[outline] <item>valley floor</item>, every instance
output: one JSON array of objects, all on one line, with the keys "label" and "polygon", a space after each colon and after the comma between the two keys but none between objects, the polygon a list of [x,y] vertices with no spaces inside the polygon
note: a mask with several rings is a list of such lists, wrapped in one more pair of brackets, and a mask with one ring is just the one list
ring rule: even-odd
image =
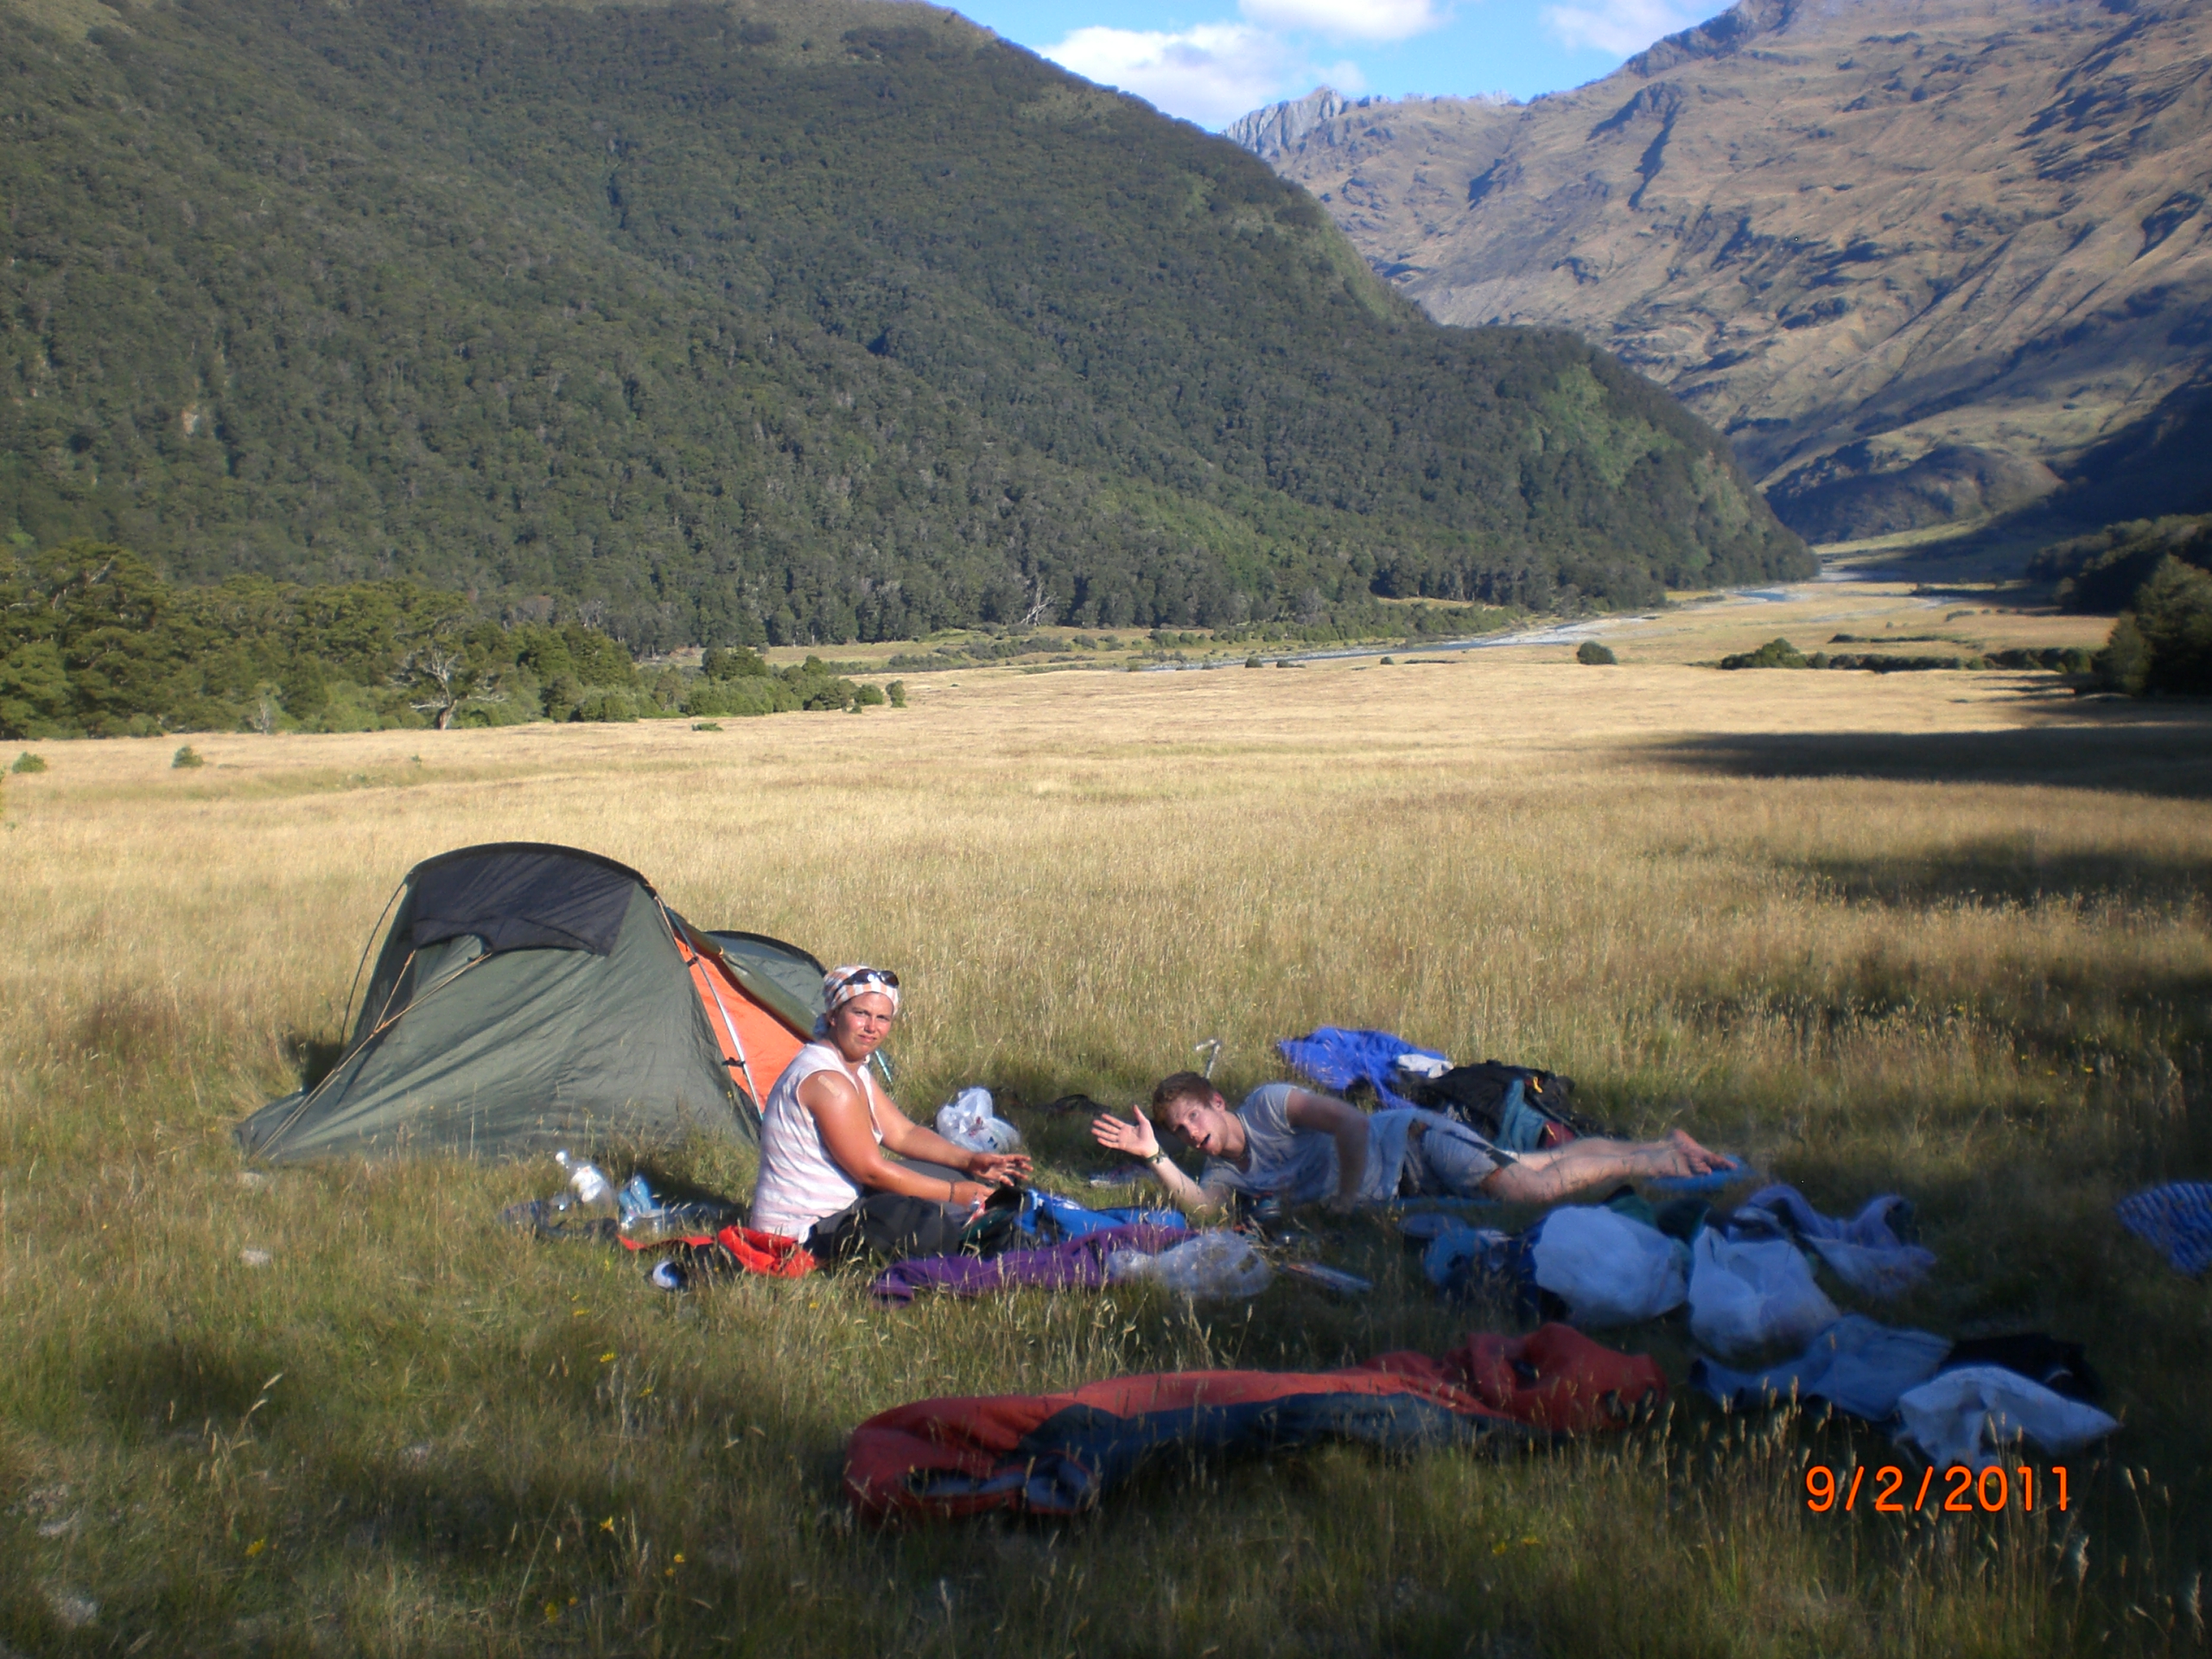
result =
[{"label": "valley floor", "polygon": [[[0,802],[0,1642],[28,1653],[1833,1654],[2164,1650],[2202,1642],[2200,1573],[2212,1550],[2212,1431],[2198,1401],[2212,1338],[2204,1294],[2113,1222],[2120,1195],[2212,1167],[2204,1046],[2212,1031],[2212,709],[2075,699],[2049,674],[1717,672],[1685,664],[1782,634],[1986,632],[1986,645],[2094,643],[2096,625],[1831,583],[1621,623],[1619,668],[1578,667],[1569,642],[1458,653],[1429,666],[1326,661],[1294,671],[917,676],[910,708],[730,721],[193,740],[208,766],[173,770],[174,740],[48,744]],[[2106,1453],[2077,1460],[2066,1516],[1812,1514],[1805,1469],[1898,1459],[1883,1437],[1793,1414],[1728,1418],[1681,1387],[1691,1347],[1676,1323],[1605,1333],[1661,1357],[1678,1390],[1666,1418],[1625,1438],[1538,1454],[1383,1460],[1351,1447],[1256,1465],[1158,1468],[1079,1523],[856,1529],[837,1489],[844,1435],[867,1414],[925,1395],[1050,1389],[1122,1371],[1206,1365],[1325,1366],[1512,1322],[1510,1308],[1438,1303],[1388,1224],[1362,1218],[1325,1234],[1324,1259],[1377,1281],[1357,1301],[1280,1281],[1253,1304],[1192,1307],[1146,1290],[877,1310],[852,1280],[740,1283],[678,1300],[648,1290],[631,1261],[495,1231],[496,1211],[553,1185],[550,1169],[434,1162],[243,1173],[228,1131],[338,1032],[357,957],[408,866],[450,846],[510,838],[569,842],[635,864],[688,916],[898,968],[909,990],[894,1047],[910,1110],[979,1081],[1030,1103],[1077,1091],[1124,1103],[1217,1035],[1231,1091],[1279,1075],[1273,1041],[1331,1021],[1568,1072],[1599,1115],[1647,1135],[1678,1124],[1841,1211],[1887,1190],[1910,1197],[1941,1265],[1925,1287],[1874,1316],[1951,1335],[2038,1329],[2087,1343],[2125,1427]],[[1015,1109],[1046,1170],[1071,1191],[1103,1163],[1074,1122]],[[741,1193],[747,1159],[709,1145],[683,1154],[694,1178]]]}]

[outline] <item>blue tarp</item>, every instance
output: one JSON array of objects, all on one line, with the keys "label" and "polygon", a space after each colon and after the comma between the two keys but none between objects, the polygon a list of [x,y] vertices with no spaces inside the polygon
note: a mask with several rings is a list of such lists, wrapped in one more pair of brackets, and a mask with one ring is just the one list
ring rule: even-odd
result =
[{"label": "blue tarp", "polygon": [[1277,1046],[1284,1058],[1295,1069],[1326,1089],[1340,1093],[1362,1078],[1368,1082],[1384,1103],[1392,1108],[1412,1108],[1416,1103],[1396,1094],[1390,1086],[1398,1057],[1412,1053],[1450,1065],[1448,1055],[1409,1043],[1393,1033],[1381,1031],[1322,1027],[1303,1038],[1281,1039]]},{"label": "blue tarp", "polygon": [[2152,1188],[2123,1199],[2115,1206],[2118,1217],[2129,1230],[2164,1253],[2174,1268],[2194,1276],[2212,1264],[2212,1183],[2175,1183]]}]

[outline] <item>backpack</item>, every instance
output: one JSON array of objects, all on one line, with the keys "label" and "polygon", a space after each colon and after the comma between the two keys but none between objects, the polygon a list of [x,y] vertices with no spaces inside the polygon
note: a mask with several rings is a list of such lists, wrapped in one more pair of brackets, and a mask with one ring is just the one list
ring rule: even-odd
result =
[{"label": "backpack", "polygon": [[1497,1146],[1512,1152],[1529,1152],[1559,1146],[1585,1135],[1605,1135],[1608,1131],[1572,1109],[1573,1081],[1559,1074],[1488,1060],[1477,1065],[1457,1066],[1433,1078],[1409,1078],[1405,1092],[1419,1105],[1452,1118]]}]

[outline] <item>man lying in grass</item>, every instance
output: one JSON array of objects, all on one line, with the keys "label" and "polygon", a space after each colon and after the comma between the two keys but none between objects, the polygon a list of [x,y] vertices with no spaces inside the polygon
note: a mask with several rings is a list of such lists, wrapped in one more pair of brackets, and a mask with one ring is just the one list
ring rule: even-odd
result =
[{"label": "man lying in grass", "polygon": [[1185,1208],[1223,1209],[1235,1194],[1274,1195],[1288,1206],[1324,1200],[1340,1213],[1360,1203],[1415,1195],[1483,1197],[1518,1203],[1547,1203],[1598,1184],[1637,1176],[1695,1176],[1722,1167],[1726,1160],[1678,1130],[1663,1140],[1637,1143],[1589,1136],[1547,1150],[1516,1154],[1494,1146],[1469,1128],[1433,1111],[1403,1108],[1366,1114],[1335,1097],[1276,1082],[1254,1090],[1234,1113],[1205,1077],[1183,1071],[1164,1079],[1154,1090],[1151,1107],[1161,1128],[1207,1154],[1201,1177],[1195,1182],[1163,1154],[1144,1107],[1137,1106],[1133,1124],[1108,1113],[1093,1120],[1093,1137],[1109,1148],[1141,1160]]}]

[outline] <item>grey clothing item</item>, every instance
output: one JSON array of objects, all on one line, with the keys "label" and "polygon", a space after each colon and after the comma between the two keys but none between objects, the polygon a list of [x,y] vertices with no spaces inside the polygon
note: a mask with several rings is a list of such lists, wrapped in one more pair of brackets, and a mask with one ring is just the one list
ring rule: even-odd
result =
[{"label": "grey clothing item", "polygon": [[1469,1127],[1428,1111],[1419,1111],[1409,1130],[1398,1189],[1404,1195],[1471,1197],[1478,1195],[1483,1182],[1504,1162],[1496,1147]]},{"label": "grey clothing item", "polygon": [[[1325,1131],[1297,1129],[1287,1120],[1287,1103],[1295,1084],[1276,1082],[1252,1090],[1236,1111],[1248,1139],[1244,1166],[1222,1158],[1210,1159],[1200,1177],[1201,1186],[1218,1193],[1272,1194],[1290,1206],[1335,1198],[1340,1179],[1336,1138]],[[1401,1194],[1402,1179],[1411,1172],[1420,1192],[1470,1197],[1502,1160],[1479,1135],[1440,1114],[1415,1108],[1376,1112],[1369,1118],[1369,1156],[1357,1200],[1382,1203]],[[1414,1139],[1424,1148],[1418,1154],[1408,1149]],[[1410,1134],[1416,1123],[1423,1132],[1416,1138]]]},{"label": "grey clothing item", "polygon": [[1848,1315],[1824,1328],[1800,1357],[1763,1371],[1737,1373],[1701,1357],[1692,1364],[1690,1381],[1718,1400],[1737,1409],[1761,1408],[1790,1401],[1825,1400],[1837,1410],[1875,1422],[1885,1421],[1896,1411],[1900,1396],[1933,1377],[1951,1348],[1950,1340],[1918,1331],[1888,1328],[1862,1316]]}]

